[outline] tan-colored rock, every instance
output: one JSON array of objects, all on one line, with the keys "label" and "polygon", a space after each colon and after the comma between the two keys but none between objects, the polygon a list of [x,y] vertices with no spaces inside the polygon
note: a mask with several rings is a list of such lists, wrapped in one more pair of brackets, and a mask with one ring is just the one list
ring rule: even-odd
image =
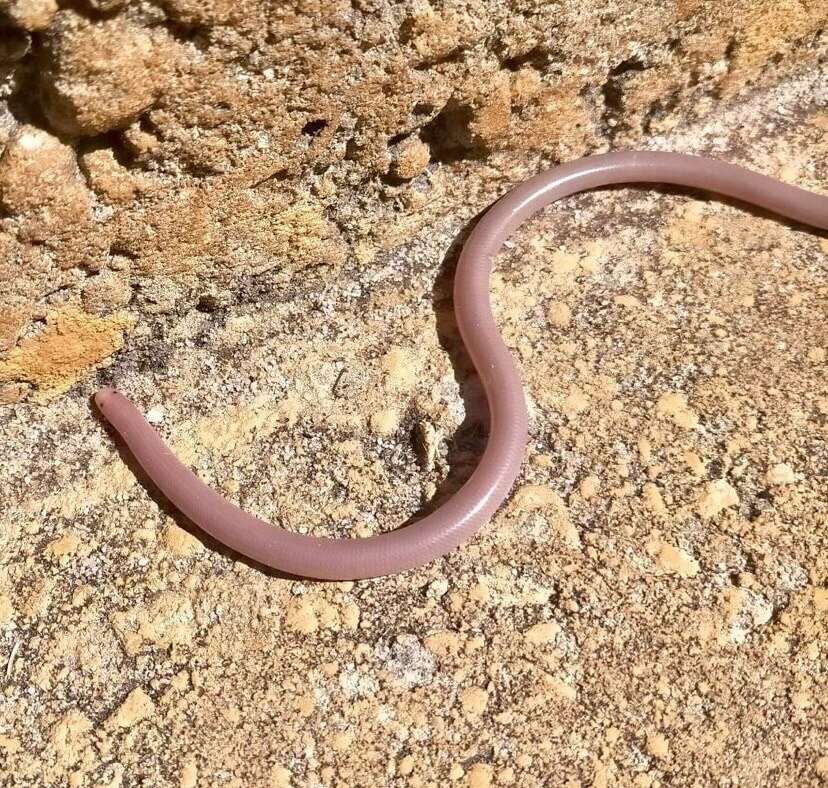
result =
[{"label": "tan-colored rock", "polygon": [[192,759],[182,766],[179,779],[179,788],[196,788],[198,784],[198,772],[196,763]]},{"label": "tan-colored rock", "polygon": [[738,493],[726,479],[719,479],[708,483],[699,495],[697,503],[697,510],[702,517],[707,519],[715,517],[727,509],[741,504]]},{"label": "tan-colored rock", "polygon": [[4,594],[0,594],[0,625],[4,625],[9,623],[14,619],[15,611],[12,603],[9,597]]},{"label": "tan-colored rock", "polygon": [[396,431],[399,425],[399,415],[393,409],[384,409],[371,415],[370,420],[370,424],[373,431],[382,436],[391,435]]},{"label": "tan-colored rock", "polygon": [[554,622],[541,622],[530,627],[524,634],[528,643],[535,645],[543,645],[554,642],[561,630],[561,626]]},{"label": "tan-colored rock", "polygon": [[792,467],[786,463],[779,463],[768,469],[766,476],[766,480],[769,485],[776,486],[782,486],[796,483],[796,475]]},{"label": "tan-colored rock", "polygon": [[83,154],[80,158],[80,166],[87,178],[90,187],[97,193],[107,200],[113,203],[128,202],[134,197],[140,185],[140,180],[123,167],[116,159],[113,151],[108,148],[101,148]]},{"label": "tan-colored rock", "polygon": [[45,391],[64,391],[81,375],[106,359],[122,346],[123,332],[129,323],[121,316],[98,318],[89,316],[77,309],[68,307],[47,315],[45,329],[38,335],[14,348],[5,359],[0,358],[0,382],[11,381],[26,381]]},{"label": "tan-colored rock", "polygon": [[550,305],[548,311],[548,318],[550,323],[555,326],[561,328],[569,327],[572,317],[572,311],[567,303],[560,301],[553,301]]},{"label": "tan-colored rock", "polygon": [[162,4],[170,18],[187,25],[197,26],[212,25],[225,25],[250,15],[252,3],[236,0],[162,0]]},{"label": "tan-colored rock", "polygon": [[41,31],[48,27],[58,10],[58,3],[54,0],[1,0],[0,5],[0,12],[4,15],[14,24],[30,32]]},{"label": "tan-colored rock", "polygon": [[171,521],[166,526],[163,533],[163,541],[167,548],[175,555],[185,557],[190,557],[202,552],[203,548],[202,544],[195,536]]},{"label": "tan-colored rock", "polygon": [[9,213],[18,214],[56,206],[65,208],[63,219],[67,221],[78,220],[89,208],[89,197],[81,178],[73,149],[54,136],[34,126],[21,125],[13,132],[0,158],[0,204]]},{"label": "tan-colored rock", "polygon": [[691,578],[697,575],[700,569],[699,564],[688,552],[667,543],[662,543],[658,549],[658,562],[661,568],[666,571],[680,576],[686,578]]},{"label": "tan-colored rock", "polygon": [[662,395],[658,400],[656,408],[657,413],[661,416],[669,419],[678,426],[687,429],[692,429],[696,427],[698,423],[698,415],[689,406],[686,396],[679,392],[670,392]]},{"label": "tan-colored rock", "polygon": [[646,744],[647,752],[654,757],[659,759],[663,759],[667,757],[669,752],[669,742],[662,732],[654,731],[647,735]]},{"label": "tan-colored rock", "polygon": [[82,290],[82,300],[84,307],[88,312],[101,315],[105,315],[118,310],[128,305],[133,295],[128,276],[124,273],[113,271],[104,271],[89,280]]},{"label": "tan-colored rock", "polygon": [[45,66],[40,74],[43,109],[50,122],[62,133],[73,135],[92,135],[127,126],[140,114],[151,106],[168,84],[171,75],[173,44],[159,29],[150,30],[119,17],[92,22],[67,9],[58,13],[50,30],[45,56]]},{"label": "tan-colored rock", "polygon": [[88,718],[78,711],[73,710],[65,714],[53,727],[51,731],[50,742],[60,762],[69,768],[81,758],[84,749],[88,743],[88,735],[92,729],[92,725]]},{"label": "tan-colored rock", "polygon": [[154,702],[142,688],[138,687],[129,694],[121,705],[106,721],[106,727],[111,729],[130,728],[149,718],[154,714],[155,708]]},{"label": "tan-colored rock", "polygon": [[28,300],[20,296],[0,297],[0,352],[10,349],[21,335],[32,309],[31,305]]},{"label": "tan-colored rock", "polygon": [[391,173],[397,177],[404,179],[410,179],[416,177],[428,166],[430,159],[430,150],[428,145],[418,138],[410,137],[398,144],[392,152]]},{"label": "tan-colored rock", "polygon": [[477,763],[472,766],[467,773],[466,777],[468,788],[491,788],[493,777],[493,769],[489,764]]},{"label": "tan-colored rock", "polygon": [[659,515],[663,515],[667,514],[667,509],[660,491],[657,485],[648,482],[643,485],[642,492],[642,496],[646,506],[655,514]]},{"label": "tan-colored rock", "polygon": [[463,711],[468,717],[479,717],[485,711],[489,698],[488,692],[484,689],[479,687],[471,687],[460,692],[460,700]]}]

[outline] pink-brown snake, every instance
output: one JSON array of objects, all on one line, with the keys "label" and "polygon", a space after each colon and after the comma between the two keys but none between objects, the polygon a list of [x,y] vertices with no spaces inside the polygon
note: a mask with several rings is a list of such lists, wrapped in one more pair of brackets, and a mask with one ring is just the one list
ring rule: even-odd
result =
[{"label": "pink-brown snake", "polygon": [[512,189],[483,216],[464,245],[456,271],[454,290],[454,306],[461,337],[481,379],[490,409],[490,434],[481,460],[466,484],[437,510],[405,528],[361,539],[335,539],[290,533],[248,514],[206,486],[176,458],[132,402],[111,388],[102,388],[94,398],[101,412],[125,442],[134,457],[169,501],[205,532],[242,555],[291,575],[328,580],[350,580],[391,574],[422,565],[446,553],[471,537],[495,512],[506,497],[519,472],[527,440],[527,410],[520,377],[493,318],[489,298],[489,277],[494,256],[505,239],[528,217],[550,203],[579,192],[603,186],[628,183],[663,183],[709,191],[748,203],[813,228],[828,229],[828,198],[715,159],[663,152],[618,152],[586,157],[545,172]]}]

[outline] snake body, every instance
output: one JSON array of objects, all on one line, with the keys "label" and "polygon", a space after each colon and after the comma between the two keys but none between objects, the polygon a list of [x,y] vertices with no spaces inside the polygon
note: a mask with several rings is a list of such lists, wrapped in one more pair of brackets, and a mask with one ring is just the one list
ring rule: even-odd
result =
[{"label": "snake body", "polygon": [[518,474],[527,441],[527,408],[518,371],[494,321],[489,298],[489,278],[494,256],[510,234],[531,215],[547,205],[579,192],[615,184],[660,183],[705,190],[747,203],[811,227],[828,230],[828,198],[718,160],[665,152],[617,152],[586,157],[547,171],[512,189],[489,209],[471,233],[462,250],[455,277],[454,306],[460,334],[484,388],[490,414],[490,432],[483,456],[467,482],[437,510],[404,528],[361,539],[337,539],[298,534],[274,526],[241,510],[204,484],[178,460],[132,402],[112,388],[103,388],[94,396],[99,410],[123,439],[133,456],[169,501],[197,526],[228,547],[258,562],[292,575],[329,580],[349,580],[392,574],[430,562],[468,540],[494,514],[508,494]]}]

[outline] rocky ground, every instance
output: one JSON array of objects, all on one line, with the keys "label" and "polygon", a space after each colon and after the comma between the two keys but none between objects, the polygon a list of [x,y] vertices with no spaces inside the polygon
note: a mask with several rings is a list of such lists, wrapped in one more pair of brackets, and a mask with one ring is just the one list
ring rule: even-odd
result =
[{"label": "rocky ground", "polygon": [[531,441],[515,493],[477,539],[422,570],[368,582],[325,584],[282,580],[205,540],[143,481],[95,413],[89,397],[104,382],[129,393],[199,475],[248,510],[295,531],[357,537],[392,528],[451,492],[473,467],[484,439],[479,388],[456,336],[449,293],[458,247],[475,216],[514,183],[563,158],[632,145],[715,155],[817,191],[828,192],[828,76],[821,4],[804,2],[520,3],[246,2],[5,0],[1,36],[0,295],[0,780],[12,786],[279,786],[818,785],[828,779],[828,381],[828,238],[798,226],[681,190],[618,189],[578,196],[526,223],[499,258],[492,288],[497,317],[522,369],[531,411]]}]

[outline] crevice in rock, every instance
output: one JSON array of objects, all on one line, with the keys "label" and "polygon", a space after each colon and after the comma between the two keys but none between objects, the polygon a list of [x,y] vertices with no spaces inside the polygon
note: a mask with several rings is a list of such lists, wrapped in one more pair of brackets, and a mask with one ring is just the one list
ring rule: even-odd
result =
[{"label": "crevice in rock", "polygon": [[642,121],[642,129],[644,134],[651,134],[653,123],[667,116],[679,106],[683,93],[681,90],[675,90],[667,96],[653,101],[649,106]]},{"label": "crevice in rock", "polygon": [[59,5],[60,9],[67,9],[93,22],[113,18],[123,11],[127,0],[123,2],[114,2],[108,8],[104,7],[96,7],[85,0],[60,0]]},{"label": "crevice in rock", "polygon": [[52,129],[42,110],[39,99],[40,90],[38,82],[39,73],[38,64],[42,47],[40,36],[32,33],[30,48],[26,55],[16,64],[16,72],[15,76],[16,88],[7,99],[7,104],[10,114],[18,123],[32,125],[58,137],[62,136]]},{"label": "crevice in rock", "polygon": [[482,146],[476,143],[471,128],[473,117],[473,110],[471,106],[452,97],[434,118],[421,128],[421,139],[430,146],[432,162],[449,163],[465,160],[481,159],[485,152]]},{"label": "crevice in rock", "polygon": [[320,118],[309,121],[305,123],[301,130],[302,135],[308,136],[312,138],[315,137],[323,131],[328,125],[328,120],[324,118]]},{"label": "crevice in rock", "polygon": [[416,117],[430,116],[434,113],[435,109],[434,105],[428,102],[417,102],[412,109],[412,114]]},{"label": "crevice in rock", "polygon": [[529,66],[539,71],[545,71],[548,67],[552,58],[552,52],[539,46],[536,46],[527,52],[521,55],[505,59],[501,61],[501,67],[510,71],[516,72],[527,66]]},{"label": "crevice in rock", "polygon": [[287,180],[290,176],[289,170],[282,168],[252,183],[249,188],[254,189],[259,187],[267,183],[282,181]]},{"label": "crevice in rock", "polygon": [[601,87],[601,92],[604,103],[604,110],[601,118],[604,134],[612,141],[622,129],[627,127],[624,118],[624,83],[630,74],[646,70],[646,66],[639,58],[634,56],[619,63],[608,72],[607,78]]},{"label": "crevice in rock", "polygon": [[119,130],[110,130],[99,135],[82,138],[77,142],[76,150],[79,157],[93,151],[105,149],[111,150],[115,159],[124,169],[141,169],[136,165],[135,158],[125,144]]}]

